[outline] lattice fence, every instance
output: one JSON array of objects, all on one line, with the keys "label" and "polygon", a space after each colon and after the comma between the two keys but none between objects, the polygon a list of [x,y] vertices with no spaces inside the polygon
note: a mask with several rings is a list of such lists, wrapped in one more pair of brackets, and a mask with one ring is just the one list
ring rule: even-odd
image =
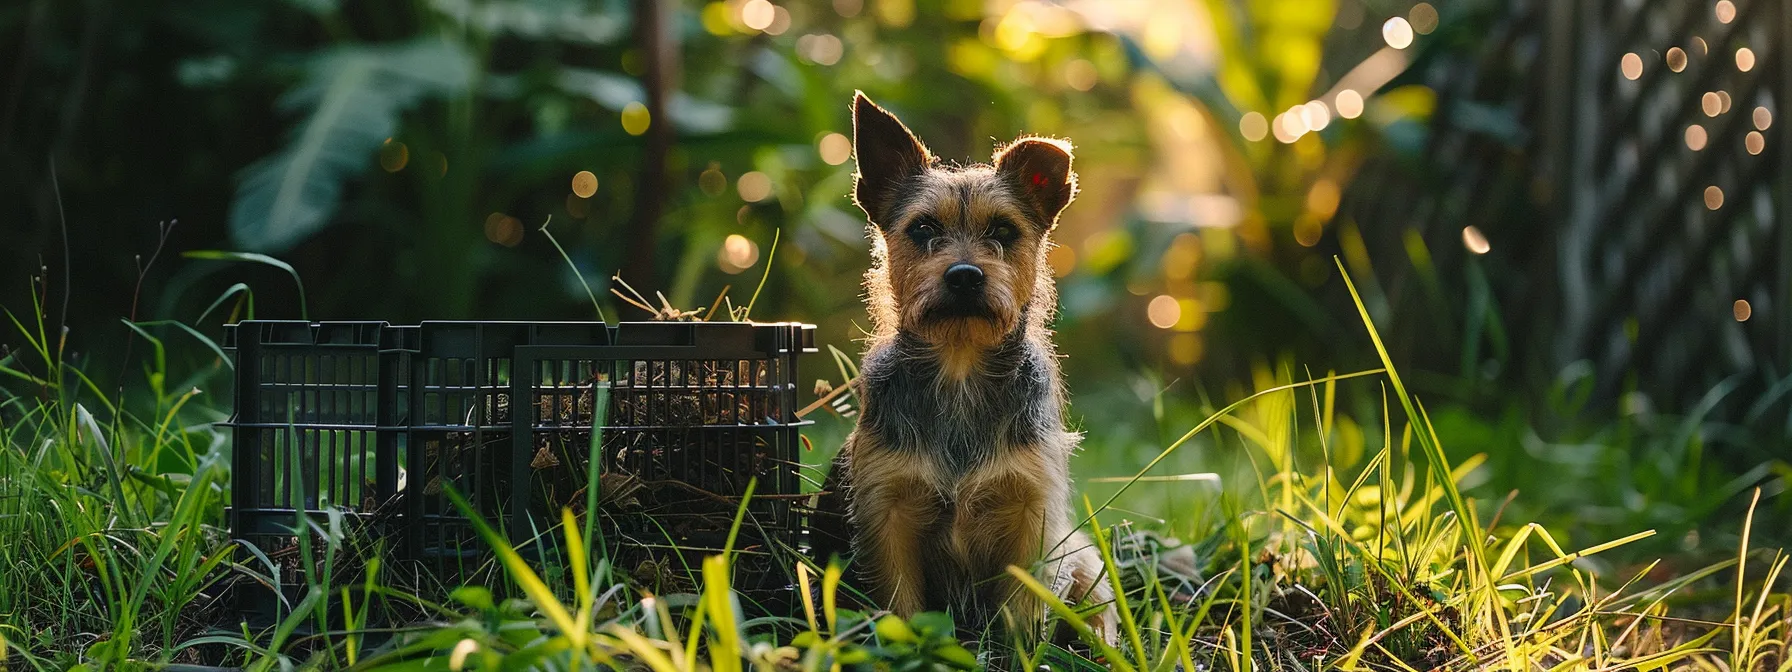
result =
[{"label": "lattice fence", "polygon": [[[1370,255],[1380,261],[1408,256],[1415,231],[1441,270],[1478,263],[1492,287],[1478,288],[1455,273],[1457,296],[1485,297],[1506,328],[1494,337],[1437,333],[1421,297],[1425,280],[1410,267],[1385,274],[1391,317],[1419,361],[1465,350],[1464,373],[1509,374],[1476,371],[1476,349],[1507,349],[1506,359],[1549,377],[1577,367],[1592,374],[1596,400],[1610,404],[1632,389],[1646,395],[1658,410],[1687,411],[1725,380],[1739,385],[1720,413],[1741,420],[1792,366],[1792,153],[1781,139],[1792,109],[1792,2],[1773,0],[1662,2],[1643,0],[1521,0],[1502,4],[1472,21],[1455,48],[1419,61],[1405,79],[1428,85],[1439,93],[1421,171],[1386,160],[1364,166],[1340,213],[1359,220]],[[1482,257],[1465,250],[1463,230],[1470,225],[1486,235],[1493,249]],[[1454,322],[1475,330],[1477,305],[1468,305]]]},{"label": "lattice fence", "polygon": [[1557,358],[1592,360],[1608,394],[1630,373],[1650,397],[1685,408],[1726,377],[1739,375],[1751,387],[1785,374],[1792,331],[1792,198],[1783,129],[1788,84],[1792,11],[1783,0],[1664,2],[1608,0],[1579,6],[1572,30],[1575,85],[1569,89],[1568,208],[1560,222],[1558,269],[1562,302]]}]

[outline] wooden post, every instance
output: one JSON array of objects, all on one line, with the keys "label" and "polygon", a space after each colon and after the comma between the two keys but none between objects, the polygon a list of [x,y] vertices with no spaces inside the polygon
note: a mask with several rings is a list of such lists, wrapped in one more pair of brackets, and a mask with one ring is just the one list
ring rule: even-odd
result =
[{"label": "wooden post", "polygon": [[672,185],[667,175],[669,154],[676,136],[668,104],[679,77],[679,50],[676,36],[670,25],[668,0],[635,0],[635,43],[643,62],[642,85],[651,122],[644,137],[641,167],[635,179],[634,205],[629,224],[629,247],[623,276],[638,288],[659,287],[655,259],[659,222]]}]

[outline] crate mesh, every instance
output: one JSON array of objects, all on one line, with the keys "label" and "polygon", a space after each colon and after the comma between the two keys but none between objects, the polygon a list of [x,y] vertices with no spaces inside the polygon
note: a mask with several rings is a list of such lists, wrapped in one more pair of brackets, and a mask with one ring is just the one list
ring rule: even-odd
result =
[{"label": "crate mesh", "polygon": [[[558,544],[561,508],[587,515],[590,455],[598,456],[595,502],[609,552],[620,568],[663,592],[692,587],[676,568],[700,566],[700,557],[721,547],[749,483],[758,480],[737,545],[746,563],[769,569],[774,555],[794,548],[801,524],[792,503],[800,494],[795,378],[796,354],[810,350],[812,326],[729,324],[428,323],[415,327],[368,323],[247,322],[234,326],[227,340],[239,359],[236,431],[238,468],[232,515],[233,535],[292,565],[294,511],[340,511],[360,539],[383,542],[389,554],[448,574],[479,564],[487,549],[446,493],[450,486],[530,556]],[[554,543],[530,543],[545,532]],[[594,447],[592,427],[602,428]]]}]

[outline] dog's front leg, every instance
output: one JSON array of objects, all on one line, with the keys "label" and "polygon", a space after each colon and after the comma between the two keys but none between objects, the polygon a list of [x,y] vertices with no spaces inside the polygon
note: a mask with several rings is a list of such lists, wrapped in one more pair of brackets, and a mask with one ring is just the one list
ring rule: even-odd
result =
[{"label": "dog's front leg", "polygon": [[1030,635],[1036,633],[1044,612],[1044,603],[1008,572],[1010,566],[1032,571],[1041,556],[1043,539],[1054,525],[1047,505],[1054,484],[1050,474],[1034,468],[1033,460],[1023,458],[1004,459],[974,472],[961,483],[957,499],[958,503],[950,533],[951,547],[963,564],[977,574],[975,579],[988,585],[987,594],[1009,613],[1015,628]]},{"label": "dog's front leg", "polygon": [[883,449],[872,449],[856,444],[851,457],[851,513],[856,530],[858,555],[872,584],[873,596],[885,607],[905,618],[924,610],[927,602],[923,560],[923,539],[938,521],[942,508],[939,493],[926,478],[931,472],[913,456]]},{"label": "dog's front leg", "polygon": [[[1030,634],[1038,633],[1045,610],[1043,601],[1008,573],[1007,566],[1036,570],[1047,587],[1068,603],[1111,603],[1114,595],[1104,579],[1101,555],[1087,536],[1077,530],[1068,512],[1070,482],[1063,463],[1043,451],[1016,451],[965,479],[959,493],[959,503],[951,532],[954,551],[985,575],[1017,627]],[[1111,604],[1088,620],[1099,636],[1111,643],[1116,640],[1114,609]]]}]

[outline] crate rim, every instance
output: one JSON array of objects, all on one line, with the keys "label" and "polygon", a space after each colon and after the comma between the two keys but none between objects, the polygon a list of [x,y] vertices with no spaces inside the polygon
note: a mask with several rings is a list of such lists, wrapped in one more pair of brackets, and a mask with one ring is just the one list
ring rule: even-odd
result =
[{"label": "crate rim", "polygon": [[395,322],[390,320],[364,319],[309,320],[301,319],[249,319],[221,325],[228,329],[244,325],[261,324],[306,324],[311,326],[334,325],[382,325],[396,327],[413,327],[428,324],[551,325],[602,325],[613,328],[625,325],[696,325],[774,327],[796,326],[803,328],[815,328],[815,325],[799,321],[718,321],[628,320],[615,322],[588,320],[423,320],[415,322]]},{"label": "crate rim", "polygon": [[[710,330],[774,330],[789,329],[801,335],[794,349],[796,353],[807,354],[820,352],[813,339],[818,329],[816,325],[799,321],[674,321],[634,320],[617,322],[568,320],[425,320],[409,323],[364,319],[321,320],[286,319],[258,319],[240,321],[223,325],[223,350],[234,351],[241,346],[237,333],[241,328],[262,325],[304,326],[313,330],[312,337],[316,338],[316,330],[326,327],[363,327],[421,332],[427,327],[442,325],[517,327],[602,327],[610,332],[613,342],[622,330],[634,331],[636,327],[665,328],[669,326]],[[262,341],[255,344],[262,347],[373,347],[380,351],[417,351],[415,344],[407,341],[391,346],[376,337],[369,342],[344,343],[292,342]]]}]

